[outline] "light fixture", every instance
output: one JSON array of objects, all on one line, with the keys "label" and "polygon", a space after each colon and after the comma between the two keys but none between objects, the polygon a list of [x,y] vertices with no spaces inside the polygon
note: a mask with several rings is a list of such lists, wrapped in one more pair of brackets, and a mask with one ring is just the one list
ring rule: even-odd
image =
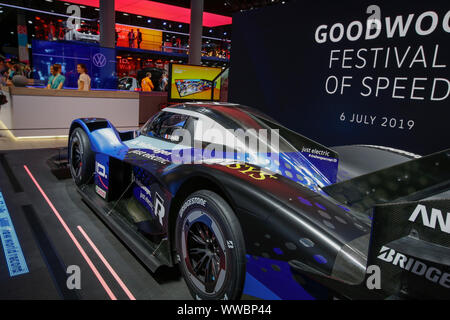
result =
[{"label": "light fixture", "polygon": [[152,23],[150,22],[153,20],[149,19],[147,21],[148,23]]}]

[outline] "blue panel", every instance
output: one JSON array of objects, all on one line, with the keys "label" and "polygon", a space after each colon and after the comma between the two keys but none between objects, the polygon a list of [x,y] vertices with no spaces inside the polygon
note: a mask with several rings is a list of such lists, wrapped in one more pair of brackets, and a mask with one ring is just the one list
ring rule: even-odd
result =
[{"label": "blue panel", "polygon": [[48,81],[50,74],[50,65],[57,63],[62,64],[62,73],[66,78],[64,88],[74,89],[78,87],[77,83],[79,75],[77,72],[77,63],[84,63],[87,67],[89,76],[91,77],[91,85],[92,89],[117,89],[118,82],[116,71],[116,49],[104,48],[96,44],[90,44],[76,43],[65,41],[49,41],[33,40],[32,45],[32,49],[33,63],[36,70],[34,77],[35,79]]},{"label": "blue panel", "polygon": [[0,191],[0,236],[9,272],[11,277],[27,273],[29,272],[18,238],[16,233],[3,197],[2,193]]},{"label": "blue panel", "polygon": [[[257,281],[266,288],[262,295],[269,295],[268,290],[281,299],[286,300],[314,300],[315,298],[298,283],[294,279],[289,264],[284,261],[269,259],[261,257],[255,257],[247,256],[247,273],[249,274]],[[250,294],[246,292],[254,292],[259,284],[258,284],[250,279],[247,289],[248,290],[243,293]]]},{"label": "blue panel", "polygon": [[280,298],[250,274],[247,271],[246,276],[246,278],[244,286],[243,294],[262,299],[267,300],[281,300]]}]

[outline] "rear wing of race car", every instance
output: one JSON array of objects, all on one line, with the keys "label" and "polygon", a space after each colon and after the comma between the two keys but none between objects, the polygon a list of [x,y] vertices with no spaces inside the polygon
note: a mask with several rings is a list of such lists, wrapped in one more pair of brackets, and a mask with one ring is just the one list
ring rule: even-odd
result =
[{"label": "rear wing of race car", "polygon": [[375,206],[374,211],[371,238],[368,259],[368,266],[378,266],[380,271],[380,289],[394,297],[420,299],[450,299],[450,200],[432,200],[379,205]]},{"label": "rear wing of race car", "polygon": [[450,189],[450,149],[439,152],[371,173],[367,174],[323,188],[325,192],[338,201],[361,213],[370,212],[374,205],[388,203],[394,201],[416,201],[445,191]]},{"label": "rear wing of race car", "polygon": [[450,190],[450,149],[348,180],[326,187],[323,190],[338,201],[352,208],[355,212],[365,216],[372,215],[372,228],[367,267],[379,266],[382,290],[393,297],[450,299],[450,199],[435,199],[421,200]]}]

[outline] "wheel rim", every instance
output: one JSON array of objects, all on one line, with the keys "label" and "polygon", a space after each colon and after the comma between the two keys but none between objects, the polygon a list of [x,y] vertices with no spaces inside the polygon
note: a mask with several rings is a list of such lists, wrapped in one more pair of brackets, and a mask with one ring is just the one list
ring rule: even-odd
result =
[{"label": "wheel rim", "polygon": [[224,244],[224,238],[220,230],[214,220],[202,212],[197,211],[190,216],[200,215],[200,217],[192,220],[187,217],[183,230],[183,254],[185,258],[186,268],[189,278],[196,288],[205,294],[209,295],[213,295],[220,291],[224,284],[227,268],[227,256]]},{"label": "wheel rim", "polygon": [[81,175],[82,165],[83,167],[82,159],[82,155],[80,147],[80,145],[76,140],[72,145],[72,151],[71,156],[72,154],[71,161],[71,165],[73,169],[75,177],[79,177]]}]

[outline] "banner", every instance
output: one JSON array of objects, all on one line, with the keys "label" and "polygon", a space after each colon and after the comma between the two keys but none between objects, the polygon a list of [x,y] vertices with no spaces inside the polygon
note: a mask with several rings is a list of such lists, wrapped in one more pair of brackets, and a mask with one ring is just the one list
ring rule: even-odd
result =
[{"label": "banner", "polygon": [[448,1],[408,1],[402,0],[388,3],[380,1],[344,1],[334,2],[319,0],[308,3],[296,1],[235,14],[233,21],[232,43],[233,47],[230,76],[230,100],[260,109],[294,130],[326,145],[366,144],[383,145],[423,154],[427,154],[449,147],[448,122],[450,118],[450,47],[449,43],[450,27],[450,6]]}]

